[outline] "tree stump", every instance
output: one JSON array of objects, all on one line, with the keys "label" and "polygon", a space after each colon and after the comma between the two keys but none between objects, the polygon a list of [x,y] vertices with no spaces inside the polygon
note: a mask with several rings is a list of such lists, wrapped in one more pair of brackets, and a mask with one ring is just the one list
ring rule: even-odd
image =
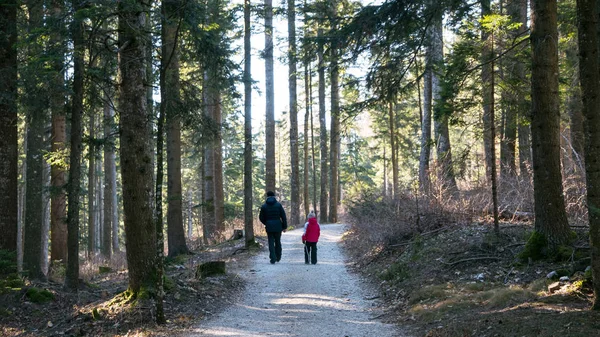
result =
[{"label": "tree stump", "polygon": [[222,275],[226,273],[225,261],[211,261],[201,264],[197,267],[195,275],[197,279],[200,279],[218,275]]},{"label": "tree stump", "polygon": [[233,234],[231,240],[238,240],[243,238],[244,236],[243,230],[241,229],[234,229]]}]

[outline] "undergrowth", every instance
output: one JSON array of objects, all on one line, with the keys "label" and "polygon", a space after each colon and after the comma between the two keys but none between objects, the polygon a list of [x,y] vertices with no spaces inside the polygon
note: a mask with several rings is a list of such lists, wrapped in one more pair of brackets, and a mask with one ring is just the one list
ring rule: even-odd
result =
[{"label": "undergrowth", "polygon": [[[589,264],[588,236],[586,227],[571,234],[572,242],[557,249],[550,254],[544,251],[545,243],[533,229],[533,205],[527,181],[515,178],[510,188],[516,189],[500,199],[501,214],[500,235],[495,235],[490,216],[489,190],[474,189],[444,198],[440,195],[425,200],[407,192],[395,199],[375,194],[364,195],[346,202],[348,219],[351,226],[344,239],[354,266],[362,273],[376,282],[387,307],[397,315],[389,318],[428,336],[525,336],[532,331],[538,336],[571,335],[589,335],[595,327],[589,324],[573,327],[569,322],[587,319],[595,313],[584,310],[591,304],[591,274],[586,269]],[[569,219],[586,218],[582,208],[571,204]],[[545,320],[541,329],[536,324],[536,314],[541,311],[547,313],[550,321]],[[550,291],[548,287],[566,275],[568,281],[561,281],[557,290]],[[525,316],[530,317],[524,325],[520,323]],[[567,200],[578,200],[575,196],[567,196]],[[552,271],[554,276],[550,278],[545,277]],[[577,189],[573,185],[570,194]]]}]

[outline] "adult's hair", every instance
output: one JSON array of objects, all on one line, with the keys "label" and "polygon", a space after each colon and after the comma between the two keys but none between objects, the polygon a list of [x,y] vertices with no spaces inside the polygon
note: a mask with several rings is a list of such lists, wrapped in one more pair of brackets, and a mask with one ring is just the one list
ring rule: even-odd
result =
[{"label": "adult's hair", "polygon": [[275,193],[272,191],[267,191],[266,195],[269,197],[271,196],[275,196]]}]

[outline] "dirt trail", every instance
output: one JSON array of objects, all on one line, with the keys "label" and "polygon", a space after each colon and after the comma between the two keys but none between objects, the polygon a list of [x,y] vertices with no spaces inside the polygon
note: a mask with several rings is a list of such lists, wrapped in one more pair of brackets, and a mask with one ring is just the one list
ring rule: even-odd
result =
[{"label": "dirt trail", "polygon": [[392,325],[384,324],[372,318],[378,314],[373,309],[373,301],[368,299],[371,294],[362,289],[358,278],[347,271],[344,262],[344,257],[338,246],[343,230],[343,225],[324,225],[321,230],[321,237],[318,247],[318,265],[305,265],[301,240],[302,229],[283,233],[282,240],[283,251],[281,263],[270,265],[266,252],[251,260],[251,268],[241,274],[248,282],[247,288],[240,301],[223,312],[201,323],[189,336],[302,336],[319,337],[323,336],[350,337],[375,336],[382,337],[397,337],[403,335]]}]

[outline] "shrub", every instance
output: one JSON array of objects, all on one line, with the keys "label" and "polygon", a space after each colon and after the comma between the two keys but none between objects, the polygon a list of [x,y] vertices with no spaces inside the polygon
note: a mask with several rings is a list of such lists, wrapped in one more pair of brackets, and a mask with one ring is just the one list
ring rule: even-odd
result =
[{"label": "shrub", "polygon": [[384,271],[379,275],[382,280],[393,281],[401,281],[409,277],[408,268],[406,264],[398,262],[395,262],[389,266],[389,268]]},{"label": "shrub", "polygon": [[17,261],[16,252],[5,250],[0,250],[0,277],[7,275],[12,274],[17,272]]}]

